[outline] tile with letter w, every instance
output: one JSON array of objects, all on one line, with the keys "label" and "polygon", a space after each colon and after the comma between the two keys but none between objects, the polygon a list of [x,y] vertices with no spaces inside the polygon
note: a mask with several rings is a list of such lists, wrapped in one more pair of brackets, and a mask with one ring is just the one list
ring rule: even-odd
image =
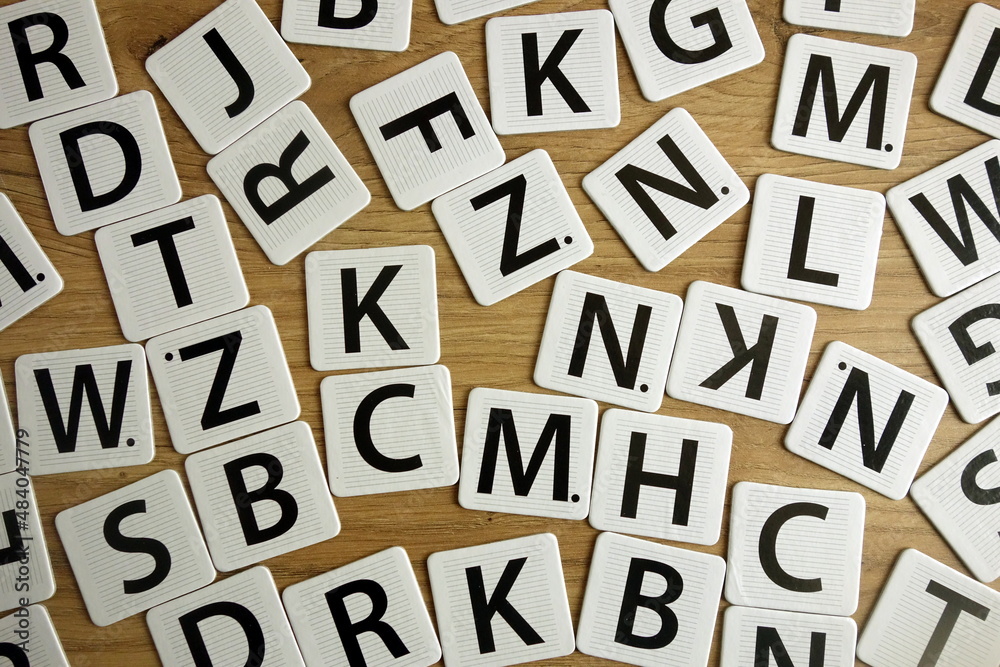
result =
[{"label": "tile with letter w", "polygon": [[4,545],[0,550],[0,611],[44,601],[52,597],[56,591],[56,583],[44,534],[42,521],[30,476],[22,471],[30,468],[30,460],[23,460],[19,471],[0,475],[0,535],[0,544]]},{"label": "tile with letter w", "polygon": [[776,664],[828,667],[854,667],[857,627],[853,618],[736,606],[731,606],[725,611],[721,650],[720,667],[765,667]]},{"label": "tile with letter w", "polygon": [[909,35],[913,26],[916,0],[882,0],[876,4],[864,0],[784,0],[783,17],[790,24],[838,30],[902,37]]},{"label": "tile with letter w", "polygon": [[61,292],[64,285],[63,280],[6,195],[0,194],[0,332]]},{"label": "tile with letter w", "polygon": [[410,40],[412,0],[363,0],[343,4],[350,8],[343,11],[336,0],[284,0],[282,4],[281,35],[286,41],[298,43],[400,52],[406,50]]},{"label": "tile with letter w", "polygon": [[24,667],[71,667],[46,607],[39,604],[20,608],[15,612],[0,621],[0,643],[6,650],[2,655],[10,659],[13,665],[20,665]]}]

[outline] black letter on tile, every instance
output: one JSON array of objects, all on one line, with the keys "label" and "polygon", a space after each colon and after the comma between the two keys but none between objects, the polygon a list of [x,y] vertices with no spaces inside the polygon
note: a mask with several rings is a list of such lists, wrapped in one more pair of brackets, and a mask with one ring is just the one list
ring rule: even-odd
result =
[{"label": "black letter on tile", "polygon": [[12,667],[31,667],[30,661],[27,655],[19,645],[8,642],[4,642],[0,644],[0,657],[9,659]]},{"label": "black letter on tile", "polygon": [[931,579],[927,584],[926,592],[944,601],[946,605],[919,662],[917,667],[933,667],[937,664],[941,654],[962,612],[970,614],[984,622],[990,613],[990,609],[967,597]]},{"label": "black letter on tile", "polygon": [[401,269],[403,265],[389,265],[382,268],[379,274],[364,297],[359,300],[357,281],[357,271],[354,267],[341,269],[342,301],[344,324],[345,353],[361,353],[360,323],[366,315],[392,350],[410,349],[407,344],[383,311],[378,302]]},{"label": "black letter on tile", "polygon": [[553,238],[541,243],[522,253],[518,252],[519,240],[527,182],[523,173],[469,200],[473,208],[477,211],[506,197],[509,197],[506,221],[506,225],[500,264],[500,272],[505,277],[558,251],[560,247],[557,240]]},{"label": "black letter on tile", "polygon": [[839,274],[809,268],[805,266],[808,250],[815,202],[815,197],[800,196],[799,198],[787,275],[789,279],[797,280],[836,288],[839,282]]},{"label": "black letter on tile", "polygon": [[994,28],[993,32],[971,83],[964,102],[976,109],[993,116],[1000,116],[1000,104],[986,100],[984,96],[991,81],[1000,59],[1000,28]]},{"label": "black letter on tile", "polygon": [[[67,45],[69,37],[69,29],[64,19],[58,15],[50,12],[40,12],[7,23],[15,55],[29,102],[40,99],[44,96],[37,70],[38,64],[49,63],[55,66],[71,90],[80,88],[86,85],[74,63],[62,50]],[[27,29],[36,26],[46,26],[52,34],[52,41],[48,47],[38,52],[32,52],[27,35]]]},{"label": "black letter on tile", "polygon": [[494,615],[499,614],[526,645],[535,645],[544,643],[543,639],[513,606],[507,598],[527,559],[519,558],[508,561],[492,594],[487,599],[481,566],[470,567],[465,570],[480,654],[493,653],[496,649],[491,623]]},{"label": "black letter on tile", "polygon": [[842,3],[841,0],[825,0],[824,11],[835,12],[840,12]]},{"label": "black letter on tile", "polygon": [[[26,292],[38,284],[34,278],[18,257],[4,238],[0,235],[0,262],[6,269],[11,277],[22,292]],[[0,301],[0,306],[2,306],[2,301]]]},{"label": "black letter on tile", "polygon": [[106,517],[103,527],[104,539],[111,548],[124,553],[144,553],[154,558],[154,569],[147,575],[139,579],[123,581],[124,594],[137,594],[146,592],[161,584],[167,577],[171,569],[171,557],[168,549],[161,541],[151,538],[138,538],[123,536],[120,531],[120,525],[129,516],[146,513],[146,500],[136,499],[125,503],[112,510]]},{"label": "black letter on tile", "polygon": [[[977,346],[969,333],[969,328],[975,323],[985,319],[1000,319],[1000,304],[986,304],[976,307],[965,313],[958,318],[948,327],[967,364],[972,365],[989,357],[995,353],[995,347],[989,341]],[[988,395],[993,396],[1000,394],[1000,381],[991,381],[986,384]]]},{"label": "black letter on tile", "polygon": [[[246,173],[243,184],[244,193],[250,205],[261,219],[269,225],[293,209],[335,178],[331,169],[326,165],[299,183],[291,172],[298,157],[310,146],[310,141],[303,131],[299,131],[282,153],[277,164],[265,163],[257,164]],[[259,186],[268,177],[277,178],[288,191],[269,204],[264,203],[260,195]]]},{"label": "black letter on tile", "polygon": [[559,66],[583,30],[576,29],[564,31],[543,63],[539,66],[538,33],[525,33],[521,35],[527,116],[539,116],[543,114],[541,87],[548,79],[574,113],[585,113],[591,110],[563,73]]},{"label": "black letter on tile", "polygon": [[134,248],[153,242],[157,243],[172,291],[178,308],[191,305],[193,302],[176,246],[174,235],[195,229],[195,224],[191,216],[133,234],[131,238]]},{"label": "black letter on tile", "polygon": [[[131,193],[138,183],[142,172],[142,156],[137,142],[133,134],[126,128],[120,124],[105,120],[89,122],[63,131],[59,135],[73,185],[82,211],[87,212],[99,209],[119,202]],[[114,140],[120,148],[124,162],[124,169],[120,183],[108,192],[95,195],[83,159],[79,144],[80,139],[95,134],[103,134]]]},{"label": "black letter on tile", "polygon": [[716,307],[733,353],[734,357],[699,385],[716,391],[720,388],[748,364],[752,364],[745,395],[748,399],[759,400],[763,390],[779,318],[764,314],[756,343],[751,348],[747,348],[735,311],[731,306],[717,303]]},{"label": "black letter on tile", "polygon": [[224,616],[234,620],[243,630],[247,643],[248,655],[243,667],[261,667],[265,656],[266,640],[260,623],[251,610],[240,604],[229,601],[216,601],[179,616],[178,621],[189,648],[196,667],[212,667],[213,663],[198,624],[209,618]]},{"label": "black letter on tile", "polygon": [[247,110],[254,100],[255,88],[252,78],[215,27],[202,36],[205,41],[236,84],[238,89],[238,97],[224,108],[230,118],[235,117]]},{"label": "black letter on tile", "polygon": [[991,464],[996,463],[998,459],[994,450],[989,449],[974,457],[967,465],[961,474],[961,485],[964,495],[972,502],[978,505],[991,505],[1000,503],[1000,487],[985,489],[980,486],[976,480],[977,476],[982,469]]},{"label": "black letter on tile", "polygon": [[20,530],[16,511],[13,509],[2,511],[2,520],[8,546],[0,550],[0,566],[6,565],[20,561],[25,557],[26,552]]},{"label": "black letter on tile", "polygon": [[544,426],[526,467],[524,466],[513,414],[509,409],[491,408],[489,417],[477,492],[485,494],[492,494],[499,451],[499,443],[502,435],[513,488],[515,496],[528,496],[553,441],[555,441],[553,470],[552,500],[566,502],[569,498],[569,470],[572,420],[570,415],[550,414]]},{"label": "black letter on tile", "polygon": [[[240,457],[223,465],[224,470],[247,546],[255,545],[275,539],[289,531],[294,525],[298,517],[299,510],[296,500],[288,491],[277,488],[283,478],[283,467],[279,459],[264,451]],[[274,503],[281,509],[281,516],[272,526],[260,528],[253,507],[256,502],[269,501]],[[253,467],[263,468],[267,474],[267,479],[261,487],[251,491],[247,489],[244,471]]]},{"label": "black letter on tile", "polygon": [[[754,659],[754,667],[768,667],[771,663],[769,658],[773,655],[775,661],[775,667],[795,667],[789,656],[788,652],[776,628],[764,626],[757,626]],[[812,632],[811,635],[808,667],[825,667],[826,633],[820,632]]]},{"label": "black letter on tile", "polygon": [[670,59],[681,64],[695,64],[704,63],[723,54],[733,47],[719,8],[713,8],[690,18],[693,28],[709,25],[713,40],[712,45],[702,49],[692,50],[686,49],[677,44],[669,35],[665,22],[665,13],[672,0],[654,0],[650,8],[649,23],[652,38],[661,52]]},{"label": "black letter on tile", "polygon": [[373,21],[377,14],[378,8],[378,0],[361,0],[361,6],[356,15],[349,17],[335,17],[336,0],[320,0],[318,26],[333,29],[356,29],[364,27]]},{"label": "black letter on tile", "polygon": [[[411,653],[398,634],[383,618],[388,608],[388,599],[384,589],[377,581],[362,579],[343,584],[325,593],[325,597],[336,627],[350,667],[366,667],[367,662],[358,637],[365,633],[375,633],[396,660]],[[353,621],[345,602],[346,598],[355,595],[362,595],[367,597],[372,609],[363,620]]]},{"label": "black letter on tile", "polygon": [[181,360],[185,361],[203,356],[215,352],[222,352],[206,402],[201,421],[202,430],[207,430],[259,414],[261,410],[257,401],[250,402],[224,409],[221,408],[242,342],[242,334],[239,330],[228,334],[188,346],[179,350]]},{"label": "black letter on tile", "polygon": [[[680,597],[684,589],[683,579],[679,572],[666,563],[642,558],[631,558],[615,635],[615,642],[631,647],[649,650],[655,650],[667,647],[675,638],[679,629],[677,615],[667,606]],[[634,633],[634,624],[639,606],[653,611],[661,620],[661,627],[653,636],[639,636]],[[647,572],[657,574],[663,578],[666,584],[664,592],[658,596],[653,597],[641,594],[644,577]]]},{"label": "black letter on tile", "polygon": [[777,585],[787,590],[806,593],[822,591],[822,578],[806,579],[796,577],[787,573],[778,561],[776,551],[776,546],[779,532],[788,521],[796,517],[807,516],[825,520],[829,510],[826,506],[805,502],[798,502],[789,504],[774,511],[765,522],[760,533],[758,545],[759,559],[765,574]]},{"label": "black letter on tile", "polygon": [[117,361],[110,416],[110,420],[106,411],[92,364],[79,365],[75,367],[70,399],[69,413],[65,423],[48,367],[34,370],[34,376],[58,453],[75,453],[80,423],[84,393],[85,393],[102,449],[116,448],[119,444],[131,377],[132,360]]},{"label": "black letter on tile", "polygon": [[431,124],[431,120],[439,116],[450,113],[463,138],[468,139],[475,136],[475,131],[466,114],[456,93],[452,92],[442,97],[381,126],[380,130],[384,140],[388,141],[414,128],[418,128],[431,154],[439,150],[442,146]]},{"label": "black letter on tile", "polygon": [[405,397],[413,398],[416,386],[412,384],[393,384],[381,387],[369,393],[361,402],[355,414],[353,428],[355,443],[360,455],[372,467],[385,472],[396,473],[412,471],[422,467],[421,457],[417,455],[405,458],[392,458],[381,453],[374,444],[371,433],[371,420],[375,409],[383,402],[391,398]]},{"label": "black letter on tile", "polygon": [[675,490],[675,497],[671,522],[675,525],[687,526],[693,489],[698,449],[698,441],[684,438],[682,442],[678,474],[674,475],[647,471],[643,469],[646,448],[647,434],[642,432],[632,432],[630,442],[620,514],[622,518],[636,518],[641,488],[647,486]]},{"label": "black letter on tile", "polygon": [[623,357],[621,345],[604,296],[588,292],[585,297],[569,367],[568,375],[582,377],[588,355],[595,319],[599,327],[606,352],[618,386],[633,390],[640,365],[652,308],[645,305],[638,305],[634,319],[626,361]]}]

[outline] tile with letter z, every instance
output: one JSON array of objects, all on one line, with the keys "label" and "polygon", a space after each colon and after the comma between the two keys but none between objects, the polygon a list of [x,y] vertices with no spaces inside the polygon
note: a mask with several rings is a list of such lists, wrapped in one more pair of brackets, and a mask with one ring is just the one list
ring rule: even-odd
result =
[{"label": "tile with letter z", "polygon": [[782,665],[816,665],[824,667],[854,667],[857,627],[853,618],[773,610],[751,607],[731,606],[725,611],[721,649],[720,667],[736,667]]},{"label": "tile with letter z", "polygon": [[20,608],[0,621],[0,644],[5,650],[2,655],[10,659],[13,666],[32,667],[71,667],[48,611],[43,605],[38,604]]},{"label": "tile with letter z", "polygon": [[[21,472],[11,472],[0,476],[0,523],[3,536],[0,540],[4,546],[0,550],[0,611],[45,601],[56,593],[56,584],[44,533],[38,504],[30,476]],[[30,459],[22,462],[25,468],[30,467]]]},{"label": "tile with letter z", "polygon": [[341,8],[332,0],[286,0],[282,3],[281,36],[289,42],[398,52],[405,51],[409,45],[411,25],[412,0],[364,0],[347,5],[355,9],[336,11]]},{"label": "tile with letter z", "polygon": [[438,16],[443,23],[451,25],[534,2],[536,0],[434,0]]},{"label": "tile with letter z", "polygon": [[916,0],[882,0],[876,4],[863,0],[784,0],[783,17],[786,22],[797,25],[900,37],[909,35],[913,26]]},{"label": "tile with letter z", "polygon": [[6,195],[0,194],[0,332],[60,293],[64,285],[63,280]]}]

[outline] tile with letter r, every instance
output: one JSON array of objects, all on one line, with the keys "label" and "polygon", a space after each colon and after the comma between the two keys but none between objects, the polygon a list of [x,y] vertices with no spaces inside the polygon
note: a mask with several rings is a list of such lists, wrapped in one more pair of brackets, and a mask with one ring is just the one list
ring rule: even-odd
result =
[{"label": "tile with letter r", "polygon": [[720,667],[768,666],[773,664],[814,665],[825,667],[854,667],[857,626],[853,619],[846,617],[783,611],[737,606],[730,606],[724,614]]},{"label": "tile with letter r", "polygon": [[435,6],[439,19],[447,25],[451,25],[534,2],[536,0],[434,0]]},{"label": "tile with letter r", "polygon": [[307,90],[311,82],[309,75],[272,25],[269,19],[254,0],[227,0],[146,59],[146,70],[204,151],[215,155]]},{"label": "tile with letter r", "polygon": [[42,602],[52,597],[56,591],[56,584],[44,533],[38,504],[31,479],[24,471],[30,468],[30,460],[26,456],[20,463],[19,471],[0,475],[0,521],[3,525],[0,553],[0,611]]},{"label": "tile with letter r", "polygon": [[0,474],[11,472],[16,468],[18,456],[17,449],[17,433],[15,429],[3,380],[2,374],[0,374]]},{"label": "tile with letter r", "polygon": [[747,204],[751,192],[687,111],[678,107],[667,114],[583,179],[582,186],[644,267],[650,271],[659,271]]},{"label": "tile with letter r", "polygon": [[0,332],[60,293],[64,285],[63,280],[6,195],[0,193],[0,266]]},{"label": "tile with letter r", "polygon": [[364,0],[346,5],[350,8],[343,11],[335,0],[287,0],[282,3],[281,34],[287,42],[400,52],[406,50],[409,44],[411,25],[412,0]]},{"label": "tile with letter r", "polygon": [[13,666],[34,667],[71,667],[47,609],[41,604],[19,607],[15,612],[0,620],[0,645],[4,650],[0,655],[9,658]]},{"label": "tile with letter r", "polygon": [[784,0],[783,17],[786,22],[796,25],[891,36],[896,37],[904,37],[910,34],[913,24],[916,0],[883,0],[878,3],[871,3],[864,0]]}]

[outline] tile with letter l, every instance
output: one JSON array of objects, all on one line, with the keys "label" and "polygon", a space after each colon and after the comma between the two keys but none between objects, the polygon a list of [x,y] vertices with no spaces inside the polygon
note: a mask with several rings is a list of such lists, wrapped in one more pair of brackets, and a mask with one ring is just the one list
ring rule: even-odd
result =
[{"label": "tile with letter l", "polygon": [[135,342],[246,307],[250,298],[220,202],[214,195],[204,195],[125,221],[100,228],[95,235],[96,244],[123,334],[127,340]]},{"label": "tile with letter l", "polygon": [[477,302],[484,306],[493,305],[588,257],[593,253],[594,245],[548,153],[540,149],[536,149],[477,179],[433,200],[432,211]]},{"label": "tile with letter l", "polygon": [[31,667],[71,667],[47,609],[43,605],[37,604],[20,608],[0,621],[0,641],[6,650],[2,656],[9,658],[14,666]]},{"label": "tile with letter l", "polygon": [[534,2],[535,0],[434,0],[438,16],[443,23],[451,25]]},{"label": "tile with letter l", "polygon": [[861,634],[857,647],[857,658],[872,667],[906,667],[924,665],[975,667],[991,667],[1000,663],[1000,593],[974,580],[914,549],[906,549],[901,553]]},{"label": "tile with letter l", "polygon": [[146,70],[204,151],[216,154],[307,90],[311,81],[309,75],[272,25],[269,19],[254,0],[227,0],[146,59]]},{"label": "tile with letter l", "polygon": [[441,659],[441,649],[408,556],[402,547],[393,547],[285,588],[282,598],[308,667],[339,667],[343,665],[391,665],[395,667],[428,667]]},{"label": "tile with letter l", "polygon": [[448,50],[354,95],[350,101],[350,108],[396,205],[401,209],[409,211],[502,165],[506,156],[479,102],[457,55]]},{"label": "tile with letter l", "polygon": [[63,235],[70,236],[152,211],[177,202],[181,197],[181,189],[153,96],[147,91],[141,90],[60,115],[35,122],[29,128],[29,137],[56,229]]},{"label": "tile with letter l", "polygon": [[210,584],[216,575],[179,475],[175,470],[165,470],[61,512],[55,517],[55,524],[91,620],[98,626],[107,626]]},{"label": "tile with letter l", "polygon": [[679,296],[567,270],[557,276],[550,303],[534,373],[534,382],[541,387],[654,413],[660,407],[683,304]]},{"label": "tile with letter l", "polygon": [[196,453],[186,459],[185,466],[195,503],[213,563],[219,571],[227,572],[333,538],[340,532],[340,521],[327,487],[318,453],[309,425],[299,420],[225,445]]},{"label": "tile with letter l", "polygon": [[686,294],[684,314],[677,337],[676,349],[665,389],[671,397],[783,424],[790,423],[794,416],[816,323],[816,311],[808,306],[702,281],[693,281]]},{"label": "tile with letter l", "polygon": [[0,332],[60,293],[64,285],[63,280],[6,195],[0,193]]},{"label": "tile with letter l", "polygon": [[30,445],[29,472],[32,476],[147,464],[154,458],[154,440],[147,372],[147,362],[142,346],[133,344],[22,355],[15,360],[19,428],[27,432]]},{"label": "tile with letter l", "polygon": [[208,162],[207,171],[271,261],[278,266],[286,264],[368,205],[371,194],[308,106],[300,101],[293,101]]},{"label": "tile with letter l", "polygon": [[891,36],[896,37],[904,37],[910,34],[913,24],[916,0],[884,0],[878,3],[870,3],[863,0],[784,0],[783,17],[786,22],[796,25]]},{"label": "tile with letter l", "polygon": [[300,407],[273,315],[266,306],[254,306],[152,338],[146,344],[147,358],[162,406],[173,446],[180,454],[187,454],[286,423],[298,419]]},{"label": "tile with letter l", "polygon": [[2,374],[0,374],[0,474],[13,471],[17,463],[17,434],[15,430],[4,384]]},{"label": "tile with letter l", "polygon": [[602,533],[597,539],[586,588],[577,634],[577,648],[585,654],[647,667],[707,667],[727,564],[721,557],[659,544],[613,533]]},{"label": "tile with letter l", "polygon": [[583,179],[582,187],[647,270],[658,272],[748,203],[751,194],[740,178],[686,110],[678,108],[672,110]]},{"label": "tile with letter l", "polygon": [[557,539],[553,534],[545,533],[431,554],[426,561],[445,664],[449,667],[501,667],[568,655],[573,652],[575,643]]},{"label": "tile with letter l", "polygon": [[884,196],[880,193],[764,173],[757,180],[741,278],[742,288],[758,293],[858,310],[865,310],[871,303],[886,203]]},{"label": "tile with letter l", "polygon": [[339,11],[335,1],[323,0],[285,0],[282,5],[281,26],[281,35],[287,42],[399,52],[406,50],[409,44],[411,26],[412,0],[365,0],[347,5],[353,9]]},{"label": "tile with letter l", "polygon": [[[901,160],[911,96],[917,65],[917,57],[909,52],[795,33],[788,41],[771,138],[772,145],[777,149],[799,154],[890,170],[898,167]],[[836,108],[823,100],[840,100]]]},{"label": "tile with letter l", "polygon": [[0,553],[0,611],[21,607],[47,600],[55,594],[56,584],[32,481],[29,475],[17,472],[0,475],[0,518],[3,524],[3,546]]},{"label": "tile with letter l", "polygon": [[814,665],[825,667],[854,667],[857,626],[853,619],[846,617],[802,613],[736,606],[731,606],[725,611],[722,637],[720,667],[768,666],[773,664]]}]

